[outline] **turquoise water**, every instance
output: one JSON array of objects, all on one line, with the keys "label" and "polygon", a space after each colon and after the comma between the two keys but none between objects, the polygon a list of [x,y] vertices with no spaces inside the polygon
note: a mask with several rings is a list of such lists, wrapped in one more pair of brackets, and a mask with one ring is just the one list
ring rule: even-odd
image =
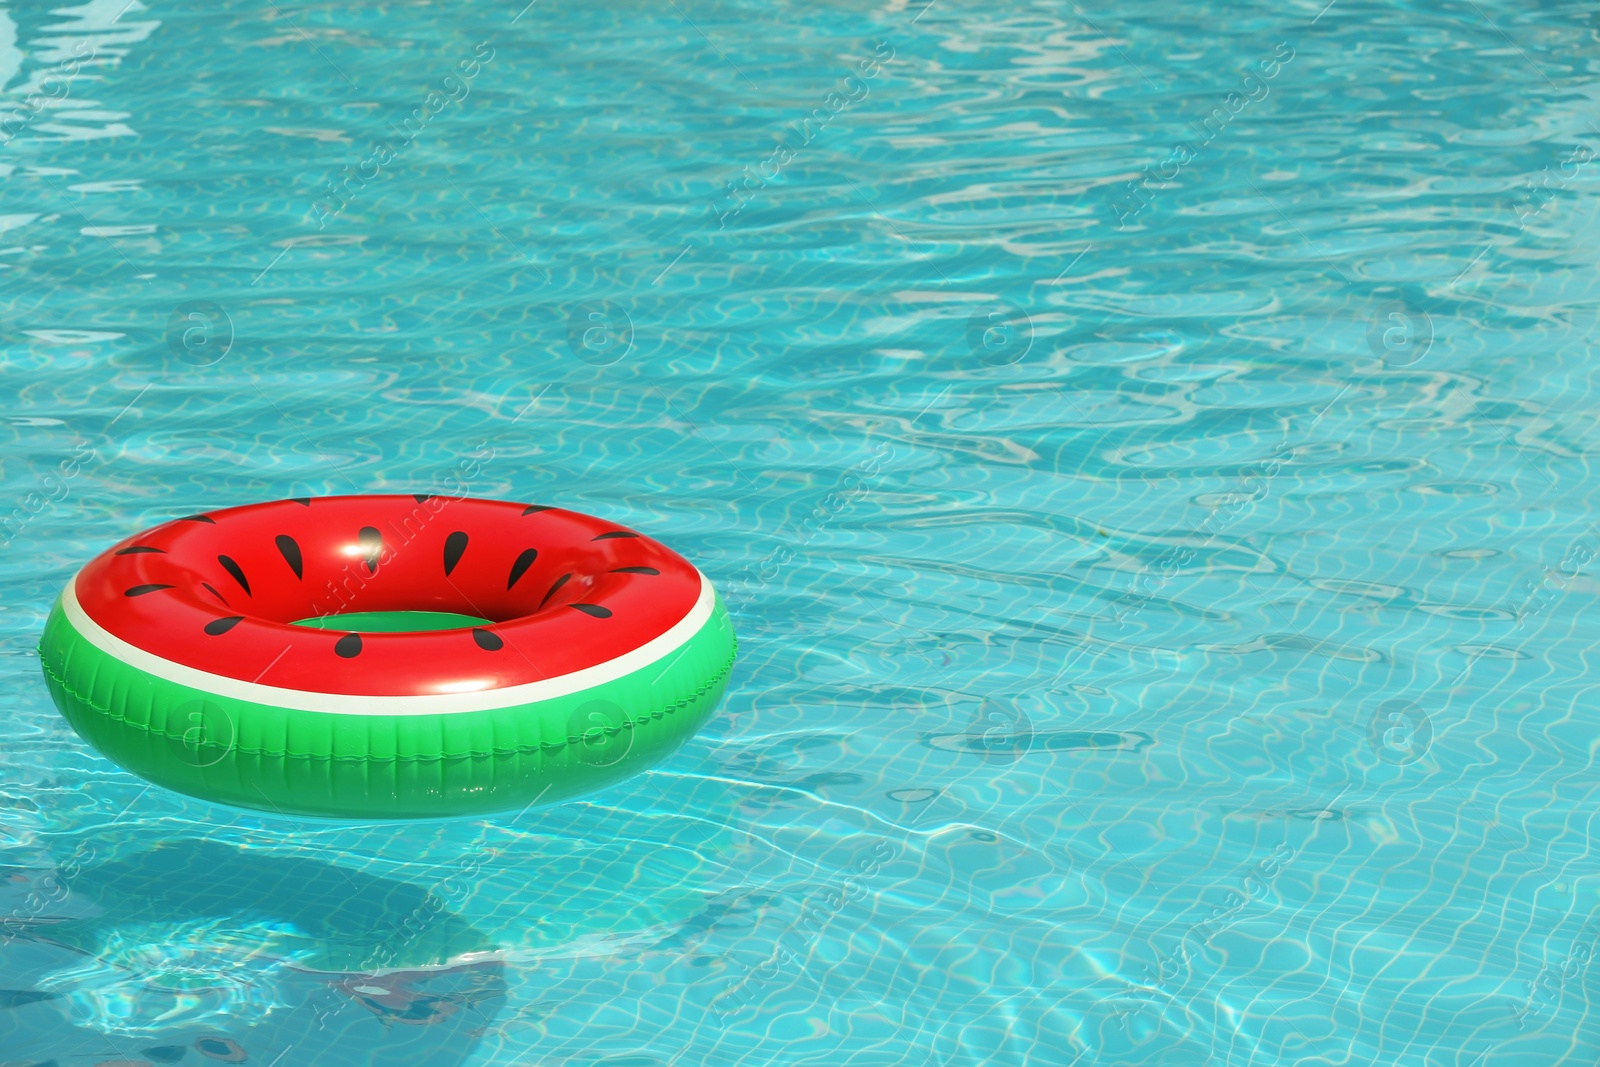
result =
[{"label": "turquoise water", "polygon": [[[1596,777],[1594,419],[1600,109],[1594,7],[1575,3],[909,4],[269,4],[99,1],[0,7],[0,307],[4,307],[0,552],[0,1060],[9,1065],[171,1063],[491,1065],[1352,1065],[1525,1067],[1600,1059],[1600,872],[1591,843]],[[51,601],[75,568],[128,533],[204,508],[308,494],[415,490],[559,503],[648,531],[696,561],[729,597],[744,652],[722,712],[670,763],[586,801],[501,819],[394,826],[299,822],[219,807],[148,786],[88,751],[51,708],[32,649]]]}]

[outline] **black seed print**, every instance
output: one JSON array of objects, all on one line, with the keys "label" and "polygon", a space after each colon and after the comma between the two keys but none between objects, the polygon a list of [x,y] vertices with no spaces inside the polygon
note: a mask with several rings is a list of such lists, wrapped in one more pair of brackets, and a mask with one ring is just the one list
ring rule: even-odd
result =
[{"label": "black seed print", "polygon": [[361,528],[358,537],[359,543],[365,557],[365,562],[370,576],[375,573],[383,547],[382,536],[378,528],[367,526]]},{"label": "black seed print", "polygon": [[289,498],[290,502],[309,507],[311,503],[310,498]]},{"label": "black seed print", "polygon": [[610,609],[597,605],[582,603],[574,603],[567,606],[580,610],[591,617],[603,619],[612,617],[613,613]]},{"label": "black seed print", "polygon": [[342,658],[353,658],[362,652],[362,643],[361,636],[357,633],[347,633],[338,640],[335,645],[335,653]]},{"label": "black seed print", "polygon": [[213,587],[208,583],[202,582],[200,585],[218,599],[223,602],[224,606],[229,604],[224,597]]},{"label": "black seed print", "polygon": [[220,565],[227,570],[249,596],[253,596],[250,587],[242,570],[234,560],[225,555],[219,555],[217,558]]},{"label": "black seed print", "polygon": [[182,517],[179,521],[192,521],[201,522],[209,524],[215,524],[215,520],[203,514],[197,514]]},{"label": "black seed print", "polygon": [[614,531],[595,536],[592,541],[622,538],[632,538],[640,536],[639,534],[627,531]]},{"label": "black seed print", "polygon": [[205,625],[204,630],[207,635],[218,636],[226,633],[244,619],[241,615],[217,619]]},{"label": "black seed print", "polygon": [[152,553],[165,554],[165,550],[144,546],[132,546],[127,548],[117,550],[116,555],[126,555],[146,553]]},{"label": "black seed print", "polygon": [[521,514],[524,516],[549,510],[553,510],[551,506],[539,505],[536,504],[527,506]]},{"label": "black seed print", "polygon": [[475,642],[481,649],[488,651],[498,651],[503,648],[504,642],[499,636],[488,630],[480,628],[474,628],[471,633]]},{"label": "black seed print", "polygon": [[660,571],[654,568],[642,566],[632,566],[613,569],[610,573],[640,574],[647,575],[659,575]]},{"label": "black seed print", "polygon": [[507,586],[508,592],[535,562],[537,556],[537,550],[530,548],[519,554],[510,569]]},{"label": "black seed print", "polygon": [[467,547],[469,539],[467,533],[460,531],[455,531],[448,535],[444,548],[444,571],[447,578],[459,562]]},{"label": "black seed print", "polygon": [[295,540],[291,536],[279,534],[275,539],[275,543],[280,553],[296,575],[297,579],[303,579],[303,558],[300,548]]},{"label": "black seed print", "polygon": [[419,503],[423,503],[432,498],[432,494],[421,493],[423,494],[412,494],[414,500]]},{"label": "black seed print", "polygon": [[160,584],[142,584],[131,587],[125,591],[124,597],[135,597],[144,595],[152,592],[174,588],[170,585]]},{"label": "black seed print", "polygon": [[554,582],[540,603],[539,608],[542,609],[561,587],[573,576],[569,573],[561,576]]}]

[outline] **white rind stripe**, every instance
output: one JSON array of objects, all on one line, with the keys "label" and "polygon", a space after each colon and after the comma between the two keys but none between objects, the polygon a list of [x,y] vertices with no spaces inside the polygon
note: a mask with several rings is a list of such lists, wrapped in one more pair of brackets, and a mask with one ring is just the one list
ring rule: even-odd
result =
[{"label": "white rind stripe", "polygon": [[278,687],[226,677],[180,664],[132,645],[104,629],[86,614],[75,594],[76,576],[64,591],[60,602],[66,617],[78,633],[94,647],[135,668],[164,680],[221,696],[287,709],[353,715],[409,715],[466,713],[519,705],[569,695],[610,682],[678,653],[711,617],[716,597],[710,581],[697,570],[701,583],[700,596],[682,620],[641,647],[594,666],[537,682],[471,692],[398,696],[331,694]]}]

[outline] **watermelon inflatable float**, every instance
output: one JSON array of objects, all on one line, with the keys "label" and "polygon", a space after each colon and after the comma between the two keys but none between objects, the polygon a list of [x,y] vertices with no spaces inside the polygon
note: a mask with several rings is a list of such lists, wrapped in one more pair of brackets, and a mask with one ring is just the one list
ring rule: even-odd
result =
[{"label": "watermelon inflatable float", "polygon": [[38,652],[53,699],[75,730],[108,758],[155,783],[205,799],[287,814],[358,818],[423,818],[483,814],[562,800],[616,782],[666,757],[701,726],[715,708],[733,665],[736,641],[721,598],[694,565],[656,541],[598,518],[552,507],[456,497],[369,495],[290,500],[239,507],[174,520],[125,541],[91,561],[66,587],[47,621]]}]

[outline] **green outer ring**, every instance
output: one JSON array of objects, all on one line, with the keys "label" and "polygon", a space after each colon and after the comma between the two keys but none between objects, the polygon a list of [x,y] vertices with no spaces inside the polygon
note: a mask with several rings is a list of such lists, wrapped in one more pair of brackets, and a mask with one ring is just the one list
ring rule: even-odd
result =
[{"label": "green outer ring", "polygon": [[413,715],[355,715],[289,709],[223,696],[154,676],[94,646],[68,621],[58,599],[44,627],[38,652],[50,692],[63,715],[83,739],[118,765],[161,786],[208,800],[283,814],[369,819],[431,818],[478,815],[556,802],[621,781],[670,755],[708,720],[728,682],[738,644],[720,595],[708,619],[685,644],[648,666],[571,695],[483,711]]}]

